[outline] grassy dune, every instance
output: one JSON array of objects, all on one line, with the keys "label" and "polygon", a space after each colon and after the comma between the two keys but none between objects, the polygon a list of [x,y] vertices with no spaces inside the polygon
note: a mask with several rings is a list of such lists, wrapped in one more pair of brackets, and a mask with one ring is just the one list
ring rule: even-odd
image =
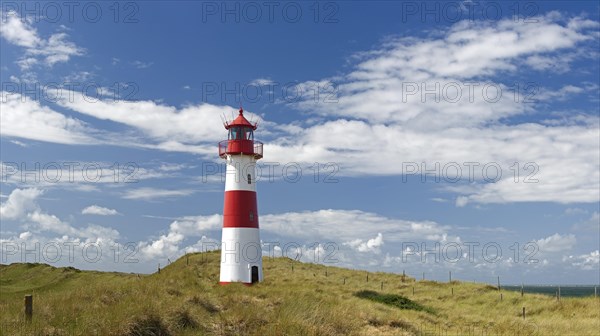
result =
[{"label": "grassy dune", "polygon": [[[17,264],[0,266],[0,321],[3,335],[265,335],[518,335],[597,335],[600,328],[600,300],[592,298],[563,298],[560,302],[549,296],[528,294],[523,299],[518,292],[502,291],[503,301],[495,287],[475,283],[419,281],[393,274],[369,272],[369,282],[365,282],[367,272],[296,262],[284,258],[264,259],[265,282],[251,287],[235,284],[224,286],[217,285],[219,268],[219,252],[189,254],[189,266],[184,257],[166,267],[159,273],[144,275],[83,271],[70,268],[55,268],[42,264]],[[31,322],[24,321],[23,294],[34,294],[34,316]],[[526,318],[522,319],[522,307],[526,307]]]}]

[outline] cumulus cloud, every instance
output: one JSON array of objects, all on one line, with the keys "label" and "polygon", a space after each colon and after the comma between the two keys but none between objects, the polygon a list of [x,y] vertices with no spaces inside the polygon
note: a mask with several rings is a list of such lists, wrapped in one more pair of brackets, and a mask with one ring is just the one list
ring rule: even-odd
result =
[{"label": "cumulus cloud", "polygon": [[[177,257],[185,251],[195,251],[202,250],[202,244],[207,244],[207,242],[214,242],[213,240],[206,238],[200,239],[196,244],[185,247],[180,246],[183,241],[187,238],[205,236],[206,232],[221,227],[222,223],[222,219],[221,215],[216,214],[209,216],[188,216],[177,219],[170,224],[168,233],[161,235],[156,239],[138,243],[139,249],[144,256],[151,258],[156,258],[160,257],[165,258]],[[219,247],[220,241],[217,245]],[[214,246],[212,243],[209,245]]]},{"label": "cumulus cloud", "polygon": [[25,214],[38,208],[36,201],[37,198],[43,194],[43,191],[35,188],[28,189],[14,189],[10,194],[5,202],[0,205],[0,214],[3,219],[15,219],[23,217]]},{"label": "cumulus cloud", "polygon": [[81,212],[83,214],[97,215],[106,216],[116,215],[121,214],[116,210],[103,207],[96,205],[92,205],[83,209]]},{"label": "cumulus cloud", "polygon": [[570,256],[564,259],[569,262],[574,266],[583,270],[594,270],[599,268],[600,264],[600,250],[596,250],[586,254],[575,256]]},{"label": "cumulus cloud", "polygon": [[31,232],[38,233],[45,232],[49,232],[61,235],[80,238],[88,240],[93,239],[117,239],[119,236],[119,232],[113,229],[92,224],[85,227],[76,227],[54,215],[43,211],[37,203],[37,199],[42,195],[44,191],[35,188],[21,189],[16,188],[10,193],[6,202],[2,203],[0,207],[0,213],[3,220],[14,220],[19,222]]},{"label": "cumulus cloud", "polygon": [[561,235],[557,233],[548,237],[537,240],[536,239],[536,243],[539,249],[540,253],[563,252],[571,249],[575,246],[576,242],[576,238],[573,234],[565,235]]},{"label": "cumulus cloud", "polygon": [[369,252],[380,253],[380,247],[384,244],[383,239],[383,235],[379,232],[376,237],[368,240],[366,242],[361,239],[357,239],[344,244],[350,246],[360,252]]}]

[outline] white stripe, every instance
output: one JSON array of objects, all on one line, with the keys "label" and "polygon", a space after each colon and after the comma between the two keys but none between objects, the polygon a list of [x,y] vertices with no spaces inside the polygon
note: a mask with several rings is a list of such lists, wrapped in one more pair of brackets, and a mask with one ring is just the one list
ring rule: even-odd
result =
[{"label": "white stripe", "polygon": [[256,161],[254,157],[250,155],[227,155],[227,165],[226,176],[225,191],[236,190],[256,191]]},{"label": "white stripe", "polygon": [[220,274],[220,282],[240,282],[251,283],[251,267],[257,265],[259,273],[259,281],[263,280],[262,261],[262,251],[260,243],[260,238],[259,229],[255,228],[223,228],[222,233],[221,259]]}]

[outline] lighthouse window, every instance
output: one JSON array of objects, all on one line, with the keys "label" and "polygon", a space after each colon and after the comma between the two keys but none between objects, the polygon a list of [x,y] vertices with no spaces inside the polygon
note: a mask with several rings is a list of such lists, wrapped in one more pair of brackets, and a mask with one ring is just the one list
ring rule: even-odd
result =
[{"label": "lighthouse window", "polygon": [[248,184],[251,184],[251,174],[248,174],[247,177]]},{"label": "lighthouse window", "polygon": [[240,127],[234,127],[230,129],[229,140],[237,140],[242,139]]},{"label": "lighthouse window", "polygon": [[253,131],[251,130],[247,130],[246,133],[245,139],[248,140],[253,140]]}]

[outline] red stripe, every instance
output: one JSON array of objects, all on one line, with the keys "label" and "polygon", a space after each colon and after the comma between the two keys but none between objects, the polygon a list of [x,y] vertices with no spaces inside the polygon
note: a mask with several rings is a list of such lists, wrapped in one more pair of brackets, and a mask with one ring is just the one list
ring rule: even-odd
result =
[{"label": "red stripe", "polygon": [[259,226],[257,207],[256,192],[252,191],[235,190],[225,192],[223,219],[223,227],[235,227],[258,228]]}]

